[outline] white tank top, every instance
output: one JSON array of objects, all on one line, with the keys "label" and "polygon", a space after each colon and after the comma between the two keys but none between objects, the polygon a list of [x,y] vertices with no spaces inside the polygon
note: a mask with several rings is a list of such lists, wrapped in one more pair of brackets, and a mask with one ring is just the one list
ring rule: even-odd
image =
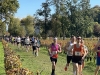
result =
[{"label": "white tank top", "polygon": [[67,49],[67,56],[72,56],[73,54],[73,52],[70,52],[70,48],[75,44],[76,44],[76,42],[72,43],[71,40],[69,46]]},{"label": "white tank top", "polygon": [[21,38],[19,36],[17,39],[17,42],[21,42]]},{"label": "white tank top", "polygon": [[30,39],[28,38],[25,39],[25,44],[30,44]]}]

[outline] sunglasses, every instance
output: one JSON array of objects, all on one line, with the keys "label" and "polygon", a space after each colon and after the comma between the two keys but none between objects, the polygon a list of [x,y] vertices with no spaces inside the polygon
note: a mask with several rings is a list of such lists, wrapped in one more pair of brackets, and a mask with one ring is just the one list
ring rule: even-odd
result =
[{"label": "sunglasses", "polygon": [[79,40],[82,38],[77,38]]}]

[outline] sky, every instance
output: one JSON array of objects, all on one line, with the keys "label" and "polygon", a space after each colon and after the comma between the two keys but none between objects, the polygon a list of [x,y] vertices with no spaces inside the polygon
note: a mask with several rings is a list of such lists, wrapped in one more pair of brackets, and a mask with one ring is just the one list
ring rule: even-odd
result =
[{"label": "sky", "polygon": [[[33,16],[33,14],[35,14],[37,9],[41,9],[42,7],[42,3],[46,1],[47,0],[18,0],[18,1],[20,5],[20,6],[15,14],[15,17],[20,18],[20,19],[23,18],[27,17],[28,15]],[[94,5],[99,5],[100,7],[100,0],[90,0],[91,7],[96,6]]]}]

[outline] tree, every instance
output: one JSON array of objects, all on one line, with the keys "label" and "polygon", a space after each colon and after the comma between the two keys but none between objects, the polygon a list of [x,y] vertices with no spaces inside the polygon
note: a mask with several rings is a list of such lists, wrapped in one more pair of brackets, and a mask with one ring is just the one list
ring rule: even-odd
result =
[{"label": "tree", "polygon": [[10,24],[8,28],[9,33],[14,36],[20,36],[25,35],[25,32],[22,31],[25,31],[23,27],[21,27],[20,20],[21,19],[12,17],[10,21]]},{"label": "tree", "polygon": [[57,17],[55,13],[52,17],[51,22],[51,26],[52,28],[51,29],[53,34],[53,38],[54,37],[60,36],[61,32],[61,28],[60,15],[58,18],[58,15]]},{"label": "tree", "polygon": [[97,38],[98,37],[100,36],[100,24],[96,23],[95,23],[94,28],[93,32],[94,30],[94,34]]},{"label": "tree", "polygon": [[31,36],[34,34],[34,18],[31,16],[27,16],[27,17],[22,19],[21,22],[23,26],[24,26],[26,31],[26,35]]},{"label": "tree", "polygon": [[94,21],[99,23],[100,25],[100,6],[97,5],[92,8],[91,9],[91,14],[90,12],[91,17],[95,20]]},{"label": "tree", "polygon": [[[0,27],[3,25],[6,25],[4,26],[5,28],[7,24],[11,22],[10,21],[11,15],[12,17],[17,10],[19,6],[19,4],[17,0],[0,0],[0,19],[1,23],[0,24],[1,26]],[[5,23],[6,24],[4,24],[4,23]],[[2,29],[2,28],[1,27],[1,29]]]},{"label": "tree", "polygon": [[[93,25],[94,27],[93,21],[93,17],[90,15],[93,14],[90,7],[90,0],[46,0],[49,5],[51,5],[55,8],[55,12],[53,13],[51,17],[51,21],[50,21],[51,23],[49,27],[51,27],[49,31],[54,35],[52,36],[63,36],[64,39],[64,36],[68,36],[68,37],[73,34],[74,35],[78,36],[79,35],[85,37],[89,37],[93,35]],[[99,19],[97,20],[99,23],[100,15],[99,13],[98,16],[95,17]],[[43,15],[41,13],[39,14]],[[41,12],[43,11],[39,11]]]},{"label": "tree", "polygon": [[51,9],[49,7],[49,3],[47,1],[44,3],[42,3],[42,8],[44,9],[39,9],[38,8],[37,13],[39,16],[43,16],[44,18],[44,24],[43,28],[44,26],[43,30],[44,28],[43,33],[44,33],[43,36],[44,34],[44,39],[46,39],[48,30],[47,29],[47,25],[48,21],[47,23],[48,19],[49,15],[50,17],[50,13]]},{"label": "tree", "polygon": [[6,33],[6,27],[5,23],[2,23],[1,19],[0,21],[0,36],[1,36]]},{"label": "tree", "polygon": [[89,15],[90,13],[90,3],[89,5],[90,1],[88,0],[69,0],[65,2],[67,3],[66,4],[68,11],[68,12],[70,23],[70,27],[68,28],[72,31],[69,33],[76,35],[80,35],[85,37],[89,34],[91,34],[87,31],[90,31],[88,27],[91,27],[92,29],[93,25],[91,23],[93,20],[91,16]]}]

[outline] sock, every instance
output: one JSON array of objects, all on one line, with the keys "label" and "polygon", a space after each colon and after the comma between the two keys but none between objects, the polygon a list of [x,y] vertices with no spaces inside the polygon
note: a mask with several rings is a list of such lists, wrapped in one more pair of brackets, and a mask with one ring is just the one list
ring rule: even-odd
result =
[{"label": "sock", "polygon": [[55,69],[52,69],[52,74],[54,74],[55,73]]},{"label": "sock", "polygon": [[74,70],[73,75],[76,75],[76,71],[75,72]]}]

